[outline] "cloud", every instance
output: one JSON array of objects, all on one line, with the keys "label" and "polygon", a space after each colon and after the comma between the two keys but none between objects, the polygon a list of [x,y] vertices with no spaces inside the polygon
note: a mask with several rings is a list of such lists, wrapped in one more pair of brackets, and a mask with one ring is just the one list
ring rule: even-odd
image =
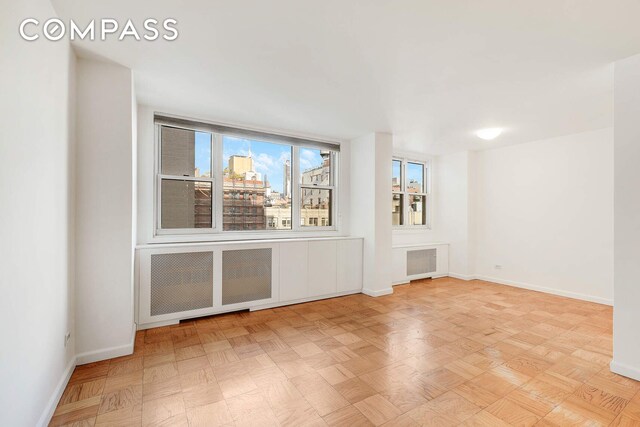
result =
[{"label": "cloud", "polygon": [[302,170],[305,170],[313,167],[313,163],[309,160],[308,159],[301,156],[300,157],[300,165]]},{"label": "cloud", "polygon": [[261,153],[256,156],[255,153],[253,156],[255,170],[262,173],[270,173],[272,169],[276,165],[276,161],[274,157],[265,153]]},{"label": "cloud", "polygon": [[314,150],[305,148],[300,148],[300,165],[302,170],[306,170],[318,166],[322,164],[322,160],[318,150]]},{"label": "cloud", "polygon": [[300,151],[300,157],[308,160],[313,160],[319,155],[314,151],[309,149],[303,148]]},{"label": "cloud", "polygon": [[[270,183],[275,191],[282,191],[283,170],[283,166],[286,160],[291,161],[292,152],[289,146],[250,141],[242,139],[225,137],[223,147],[223,164],[226,168],[229,159],[231,155],[247,156],[249,153],[249,147],[251,147],[251,152],[254,163],[254,167],[256,171],[262,174],[263,178],[267,174]],[[307,160],[300,163],[310,166],[313,165]]]}]

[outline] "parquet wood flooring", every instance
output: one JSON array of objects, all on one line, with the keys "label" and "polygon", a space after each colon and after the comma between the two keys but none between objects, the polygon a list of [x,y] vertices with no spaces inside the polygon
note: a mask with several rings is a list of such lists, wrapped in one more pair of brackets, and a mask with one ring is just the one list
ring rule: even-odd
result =
[{"label": "parquet wood flooring", "polygon": [[76,367],[51,422],[51,426],[350,426],[552,426],[583,425],[640,426],[640,383],[609,372],[612,349],[612,307],[485,282],[444,278],[395,287],[394,294],[374,299],[361,294],[261,311],[219,315],[137,333],[134,355]]}]

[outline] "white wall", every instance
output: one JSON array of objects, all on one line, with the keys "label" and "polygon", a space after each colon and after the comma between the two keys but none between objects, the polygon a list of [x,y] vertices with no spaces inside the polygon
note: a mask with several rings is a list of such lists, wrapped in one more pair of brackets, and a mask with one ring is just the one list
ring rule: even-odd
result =
[{"label": "white wall", "polygon": [[[74,344],[73,306],[74,302],[73,277],[73,232],[74,80],[75,59],[68,43],[63,41],[55,43],[44,40],[29,43],[19,38],[17,27],[19,22],[26,17],[45,19],[55,14],[48,0],[23,2],[13,2],[2,9],[0,16],[1,39],[0,50],[0,198],[1,215],[0,228],[0,336],[2,340],[0,355],[0,426],[32,426],[47,422],[73,366]],[[65,348],[64,336],[68,330],[73,336]]]},{"label": "white wall", "polygon": [[614,151],[615,167],[615,229],[614,262],[615,268],[614,303],[613,360],[610,368],[615,372],[640,380],[640,342],[638,330],[640,323],[640,260],[640,192],[638,188],[640,181],[640,127],[640,55],[615,63],[615,99],[614,103],[615,125],[615,147]]},{"label": "white wall", "polygon": [[77,63],[77,127],[76,286],[77,305],[76,314],[78,364],[126,354],[132,351],[134,334],[133,253],[135,226],[135,141],[136,125],[131,70],[115,64],[82,58]]},{"label": "white wall", "polygon": [[475,245],[475,275],[482,278],[610,304],[613,299],[613,132],[611,128],[478,152],[475,175],[470,192],[476,197],[471,214],[474,218],[477,241]]},{"label": "white wall", "polygon": [[438,167],[436,171],[436,184],[437,194],[436,205],[435,226],[440,240],[449,244],[449,270],[452,275],[463,278],[469,278],[473,273],[470,256],[470,246],[471,248],[469,221],[472,214],[470,210],[470,168],[474,153],[463,152],[454,154],[438,157]]},{"label": "white wall", "polygon": [[390,205],[391,201],[391,176],[392,142],[391,134],[373,133],[350,142],[351,158],[350,166],[351,194],[350,226],[352,236],[364,237],[363,258],[363,292],[369,295],[376,296],[391,293],[392,273],[391,259],[392,231],[392,221]]}]

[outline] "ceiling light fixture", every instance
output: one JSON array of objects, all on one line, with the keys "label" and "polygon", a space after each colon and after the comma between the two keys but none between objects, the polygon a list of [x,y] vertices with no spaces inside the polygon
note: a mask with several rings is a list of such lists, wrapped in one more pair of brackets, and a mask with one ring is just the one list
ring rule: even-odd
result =
[{"label": "ceiling light fixture", "polygon": [[478,137],[484,140],[492,140],[499,136],[502,133],[503,129],[501,128],[485,128],[487,129],[482,129],[477,131],[476,134]]}]

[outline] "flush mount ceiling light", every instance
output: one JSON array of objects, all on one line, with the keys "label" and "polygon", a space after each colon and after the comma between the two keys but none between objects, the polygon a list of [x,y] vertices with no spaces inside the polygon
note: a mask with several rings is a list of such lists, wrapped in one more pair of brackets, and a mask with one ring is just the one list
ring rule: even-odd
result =
[{"label": "flush mount ceiling light", "polygon": [[476,134],[478,137],[484,140],[492,140],[499,136],[502,133],[503,129],[501,128],[485,128],[487,129],[482,129],[477,131]]}]

